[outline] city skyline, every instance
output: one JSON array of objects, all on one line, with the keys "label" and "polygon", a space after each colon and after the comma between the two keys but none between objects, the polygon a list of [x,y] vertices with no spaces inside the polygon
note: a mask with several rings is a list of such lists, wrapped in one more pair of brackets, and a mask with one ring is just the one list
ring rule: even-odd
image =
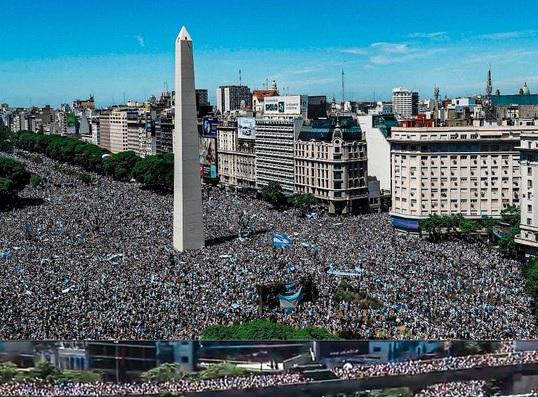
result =
[{"label": "city skyline", "polygon": [[279,88],[287,94],[325,95],[341,100],[341,70],[345,70],[345,98],[358,100],[375,99],[389,99],[393,87],[402,86],[418,91],[421,97],[431,97],[434,85],[440,87],[442,97],[483,93],[488,65],[492,68],[494,89],[500,89],[501,93],[514,93],[526,81],[532,90],[538,85],[538,72],[532,62],[538,54],[538,31],[523,16],[538,11],[538,5],[515,0],[507,13],[501,1],[490,1],[488,9],[469,2],[455,1],[451,7],[431,11],[424,17],[427,4],[419,1],[364,4],[345,2],[338,8],[330,8],[327,3],[300,1],[293,5],[281,3],[251,4],[241,0],[224,6],[215,1],[196,4],[191,1],[174,2],[164,1],[154,8],[146,0],[132,4],[121,1],[110,4],[81,4],[74,10],[64,1],[44,5],[36,1],[26,2],[24,6],[1,0],[0,6],[10,17],[5,19],[0,38],[4,44],[0,56],[0,101],[16,106],[58,105],[94,93],[98,106],[105,106],[128,99],[141,100],[173,86],[173,47],[169,44],[177,34],[177,26],[186,25],[195,41],[196,87],[208,89],[211,102],[215,104],[215,89],[220,85],[239,84],[239,68],[242,72],[242,82],[252,88],[262,88],[266,80],[276,80]]}]

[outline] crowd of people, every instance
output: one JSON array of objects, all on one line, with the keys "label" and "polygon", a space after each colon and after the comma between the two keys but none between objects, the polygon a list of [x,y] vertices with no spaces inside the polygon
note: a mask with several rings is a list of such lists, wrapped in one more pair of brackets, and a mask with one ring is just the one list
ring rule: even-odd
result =
[{"label": "crowd of people", "polygon": [[[230,324],[263,317],[298,327],[321,326],[332,332],[356,338],[485,339],[525,339],[537,336],[530,296],[525,291],[520,262],[500,257],[495,250],[480,242],[449,240],[435,243],[412,235],[402,235],[392,228],[387,214],[369,214],[353,216],[322,216],[317,219],[303,219],[292,209],[277,211],[263,201],[215,188],[203,188],[203,207],[206,248],[179,253],[172,248],[173,195],[162,195],[143,189],[136,183],[119,182],[92,173],[93,182],[85,185],[74,173],[61,170],[74,168],[45,158],[39,163],[14,154],[29,170],[43,177],[41,186],[28,186],[19,194],[23,198],[43,199],[42,205],[19,206],[0,215],[0,339],[197,339],[206,327],[216,324]],[[306,301],[292,314],[276,306],[260,306],[256,285],[300,280],[310,276],[319,292],[316,300]],[[366,306],[362,302],[337,300],[334,293],[343,280],[379,304]],[[287,233],[293,241],[291,247],[275,249],[272,245],[272,232]],[[237,239],[240,220],[247,215],[252,234],[246,239]],[[338,271],[353,273],[339,276]],[[326,272],[329,267],[337,272]]]},{"label": "crowd of people", "polygon": [[494,367],[508,365],[532,363],[538,363],[538,352],[534,351],[525,351],[523,352],[515,352],[495,354],[470,355],[457,357],[447,357],[429,360],[414,360],[398,362],[391,362],[373,365],[355,365],[348,363],[341,367],[334,368],[333,371],[339,378],[346,379],[351,379],[372,377],[379,376],[410,375],[434,372],[440,372],[465,369]]},{"label": "crowd of people", "polygon": [[458,382],[449,382],[432,385],[413,394],[413,397],[486,397],[487,395],[484,389],[487,382],[479,380],[472,380],[474,381]]},{"label": "crowd of people", "polygon": [[12,383],[0,384],[0,395],[8,397],[15,396],[135,396],[143,396],[160,395],[166,393],[181,395],[185,393],[191,393],[222,390],[239,390],[309,382],[307,378],[298,373],[282,373],[284,374],[255,375],[240,377],[228,377],[200,380],[181,380],[165,382],[109,383],[102,382],[88,383],[62,383],[58,384],[42,383]]}]

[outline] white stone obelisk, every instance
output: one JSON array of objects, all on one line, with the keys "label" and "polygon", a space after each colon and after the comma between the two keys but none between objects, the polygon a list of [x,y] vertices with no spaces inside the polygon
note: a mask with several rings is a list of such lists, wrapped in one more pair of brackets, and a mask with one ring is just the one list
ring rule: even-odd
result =
[{"label": "white stone obelisk", "polygon": [[174,248],[180,251],[191,249],[196,249],[204,247],[204,234],[202,214],[201,186],[199,168],[199,141],[197,125],[197,117],[195,101],[195,91],[192,40],[185,27],[182,27],[175,44],[175,129],[173,139],[174,163],[174,211],[173,242]]}]

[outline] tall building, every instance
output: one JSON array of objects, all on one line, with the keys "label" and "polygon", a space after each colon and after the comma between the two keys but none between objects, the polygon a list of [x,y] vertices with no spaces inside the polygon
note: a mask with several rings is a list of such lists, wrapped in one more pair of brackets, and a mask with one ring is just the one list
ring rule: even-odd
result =
[{"label": "tall building", "polygon": [[308,106],[307,111],[309,119],[323,118],[327,117],[327,100],[326,96],[308,96]]},{"label": "tall building", "polygon": [[521,142],[518,148],[520,153],[521,183],[521,188],[520,209],[521,213],[520,232],[515,241],[524,246],[528,253],[535,254],[538,250],[538,152],[538,125],[532,133],[529,131],[521,134]]},{"label": "tall building", "polygon": [[122,108],[114,108],[110,114],[110,144],[109,149],[112,153],[116,153],[128,150],[129,146],[128,135],[128,122],[127,124],[128,117],[135,117],[139,113],[135,110],[130,110]]},{"label": "tall building", "polygon": [[400,87],[393,89],[392,99],[392,103],[393,113],[398,117],[403,118],[407,118],[418,115],[418,111],[419,99],[418,92],[413,92],[407,89]]},{"label": "tall building", "polygon": [[199,169],[199,146],[194,83],[193,42],[185,27],[182,28],[175,42],[175,128],[173,140],[174,154],[174,206],[173,229],[173,245],[176,250],[180,251],[203,248],[205,244],[202,214],[202,202]]},{"label": "tall building", "polygon": [[256,117],[256,139],[255,143],[256,163],[256,188],[261,189],[271,181],[279,183],[285,192],[291,194],[294,190],[294,141],[298,136],[307,113],[307,96],[290,96],[265,97],[263,117]]},{"label": "tall building", "polygon": [[208,90],[206,89],[196,89],[195,92],[196,102],[196,106],[198,110],[200,106],[204,106],[209,105],[208,94]]},{"label": "tall building", "polygon": [[128,150],[133,150],[139,157],[145,157],[149,155],[156,154],[156,148],[155,125],[150,113],[146,113],[142,111],[132,111],[127,113],[127,124]]},{"label": "tall building", "polygon": [[110,150],[111,120],[111,116],[112,110],[106,110],[101,112],[99,116],[100,146],[108,150]]},{"label": "tall building", "polygon": [[428,128],[392,128],[392,135],[389,139],[391,146],[392,188],[392,203],[391,218],[395,226],[410,229],[418,229],[420,220],[432,214],[440,214],[444,215],[459,214],[469,218],[499,217],[505,207],[519,203],[520,197],[519,191],[520,171],[518,146],[521,133],[530,127],[480,127]]},{"label": "tall building", "polygon": [[156,147],[156,154],[160,154],[173,152],[173,144],[174,122],[174,108],[170,109],[165,109],[161,114],[156,117],[155,125]]},{"label": "tall building", "polygon": [[327,119],[308,120],[302,127],[295,143],[295,192],[311,194],[327,205],[329,213],[354,213],[368,208],[367,159],[366,142],[357,121],[350,116],[332,116]]},{"label": "tall building", "polygon": [[246,190],[255,189],[256,185],[255,123],[254,117],[241,117],[234,120],[222,120],[217,129],[217,137],[218,167],[219,182],[224,185],[231,186]]},{"label": "tall building", "polygon": [[222,114],[232,111],[240,109],[243,100],[246,109],[252,109],[252,95],[249,87],[242,85],[230,85],[228,86],[221,86],[216,90],[217,106],[218,111]]},{"label": "tall building", "polygon": [[391,161],[390,144],[388,140],[391,136],[391,129],[400,125],[394,116],[390,114],[375,114],[373,115],[358,116],[358,120],[362,131],[365,136],[367,147],[370,154],[368,157],[368,176],[376,178],[379,182],[381,191],[386,192],[390,192],[391,186]]}]

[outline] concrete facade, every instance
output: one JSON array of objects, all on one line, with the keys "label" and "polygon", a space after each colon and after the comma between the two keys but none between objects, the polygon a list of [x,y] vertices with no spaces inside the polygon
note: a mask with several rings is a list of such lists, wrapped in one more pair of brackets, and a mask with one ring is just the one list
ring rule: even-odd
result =
[{"label": "concrete facade", "polygon": [[351,213],[366,209],[368,205],[367,160],[366,142],[362,139],[362,135],[359,127],[350,117],[345,117],[346,125],[342,127],[340,118],[331,118],[327,120],[316,120],[304,125],[298,138],[295,142],[295,192],[311,194],[327,205],[329,213]]},{"label": "concrete facade", "polygon": [[256,187],[261,190],[265,186],[271,181],[277,182],[281,185],[284,192],[291,194],[294,190],[294,141],[299,132],[303,122],[302,118],[292,117],[277,117],[267,116],[256,120],[256,147],[255,151],[256,155]]},{"label": "concrete facade", "polygon": [[392,216],[411,219],[421,219],[435,213],[444,215],[461,214],[469,218],[500,217],[502,209],[510,205],[517,205],[520,199],[519,195],[520,171],[518,147],[521,133],[528,127],[456,127],[452,128],[392,128],[391,147],[392,187]]},{"label": "concrete facade", "polygon": [[389,140],[392,127],[398,126],[397,120],[391,115],[366,115],[364,116],[359,116],[358,119],[361,129],[365,135],[366,142],[368,149],[368,175],[376,178],[379,182],[381,191],[390,192],[391,188],[390,146]]},{"label": "concrete facade", "polygon": [[217,135],[218,169],[219,181],[224,185],[247,189],[255,189],[256,185],[256,170],[255,141],[252,139],[239,139],[238,136],[237,124],[233,121],[224,121],[217,127]]},{"label": "concrete facade", "polygon": [[197,118],[195,96],[192,40],[184,26],[176,39],[175,48],[175,130],[173,139],[174,155],[174,217],[173,240],[174,248],[180,251],[191,249],[198,249],[204,247],[204,232],[202,214],[201,188],[199,171]]},{"label": "concrete facade", "polygon": [[521,142],[519,147],[520,157],[521,179],[521,192],[520,207],[521,213],[520,234],[516,237],[516,242],[526,247],[529,252],[536,252],[538,249],[538,155],[538,126],[535,133],[526,133],[521,135]]}]

